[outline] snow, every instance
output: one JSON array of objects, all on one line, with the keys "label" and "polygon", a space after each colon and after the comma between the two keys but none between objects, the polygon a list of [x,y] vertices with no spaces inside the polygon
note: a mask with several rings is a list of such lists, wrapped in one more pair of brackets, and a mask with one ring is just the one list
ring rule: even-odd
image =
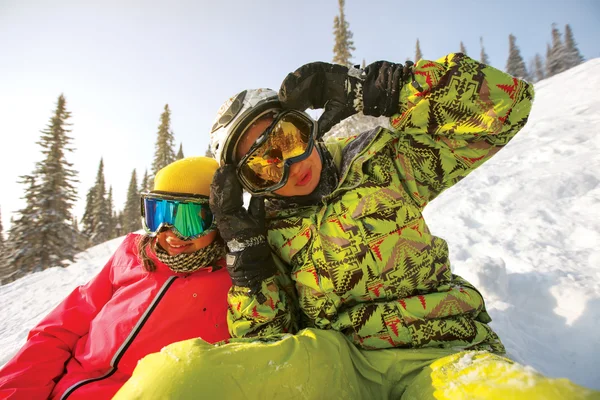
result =
[{"label": "snow", "polygon": [[[430,204],[424,212],[431,231],[449,241],[453,271],[475,284],[485,297],[488,310],[493,319],[492,326],[506,345],[509,357],[550,377],[566,377],[583,386],[600,389],[600,272],[600,109],[600,59],[594,59],[575,68],[536,84],[536,98],[529,123],[508,146],[491,160]],[[30,275],[0,288],[0,364],[7,362],[24,342],[28,331],[75,287],[86,282],[99,271],[122,240],[118,238],[90,249],[78,256],[75,263],[66,268],[54,268]]]}]

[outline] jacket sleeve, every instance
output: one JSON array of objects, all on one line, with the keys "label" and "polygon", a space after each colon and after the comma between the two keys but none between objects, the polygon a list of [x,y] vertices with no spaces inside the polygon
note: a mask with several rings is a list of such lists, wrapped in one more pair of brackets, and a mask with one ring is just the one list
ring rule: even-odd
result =
[{"label": "jacket sleeve", "polygon": [[435,62],[420,60],[413,68],[414,76],[401,88],[399,112],[389,119],[397,138],[395,145],[397,167],[404,179],[409,192],[418,205],[423,207],[443,191],[459,181],[490,158],[509,142],[526,123],[531,109],[534,94],[533,85],[458,53],[449,55]]},{"label": "jacket sleeve", "polygon": [[228,294],[228,324],[230,335],[234,338],[259,336],[264,337],[284,333],[295,333],[298,328],[295,318],[297,314],[294,307],[295,289],[285,270],[283,262],[277,257],[273,256],[275,262],[278,268],[278,274],[266,279],[261,284],[261,289],[256,293],[252,294],[248,288],[233,285]]},{"label": "jacket sleeve", "polygon": [[65,365],[72,356],[77,341],[88,332],[91,321],[111,297],[113,292],[110,277],[112,261],[112,257],[102,271],[88,283],[75,289],[29,333],[26,343],[19,351],[0,371],[0,398],[21,399],[40,399],[49,397],[56,383],[64,372]]}]

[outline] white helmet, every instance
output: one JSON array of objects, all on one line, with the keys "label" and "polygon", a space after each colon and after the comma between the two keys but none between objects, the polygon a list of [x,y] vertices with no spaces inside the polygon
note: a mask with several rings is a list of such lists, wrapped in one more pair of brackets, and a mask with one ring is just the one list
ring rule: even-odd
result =
[{"label": "white helmet", "polygon": [[280,110],[281,106],[279,102],[277,92],[271,89],[264,88],[260,89],[252,89],[243,91],[232,97],[221,106],[218,112],[211,131],[210,144],[210,148],[216,160],[221,164],[232,163],[235,157],[235,150],[238,142],[242,134],[249,125],[264,114],[272,110]]}]

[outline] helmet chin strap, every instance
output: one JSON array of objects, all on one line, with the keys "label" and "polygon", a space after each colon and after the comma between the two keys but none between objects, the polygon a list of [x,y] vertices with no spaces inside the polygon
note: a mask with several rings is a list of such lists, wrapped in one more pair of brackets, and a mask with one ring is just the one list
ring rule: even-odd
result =
[{"label": "helmet chin strap", "polygon": [[324,197],[332,193],[337,186],[339,181],[339,172],[330,153],[322,141],[316,141],[315,146],[322,162],[322,167],[318,185],[310,194],[301,196],[282,196],[272,192],[268,197],[267,206],[269,210],[281,210],[318,204]]}]

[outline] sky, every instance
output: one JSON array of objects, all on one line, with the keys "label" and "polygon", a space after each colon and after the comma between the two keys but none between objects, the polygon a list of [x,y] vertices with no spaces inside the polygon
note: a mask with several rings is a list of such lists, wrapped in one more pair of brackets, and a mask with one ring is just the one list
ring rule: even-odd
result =
[{"label": "sky", "polygon": [[[453,273],[460,275],[476,286],[485,299],[487,309],[493,320],[491,325],[506,346],[509,357],[550,377],[566,377],[581,385],[600,390],[600,337],[597,332],[600,325],[600,138],[597,127],[600,123],[600,59],[595,59],[535,85],[538,108],[534,106],[528,123],[506,147],[482,166],[426,206],[424,215],[432,233],[447,240]],[[66,268],[51,268],[0,287],[0,366],[8,361],[25,342],[28,331],[75,287],[91,279],[103,266],[122,240],[118,238],[92,248],[76,257],[76,263]]]},{"label": "sky", "polygon": [[[182,142],[185,155],[203,155],[208,146],[209,131],[216,113],[222,103],[236,93],[247,88],[266,87],[277,88],[285,75],[308,61],[331,61],[333,44],[332,25],[339,6],[335,0],[179,1],[168,2],[119,0],[0,0],[0,142],[15,149],[9,152],[4,145],[0,162],[0,207],[5,231],[13,212],[23,207],[24,186],[17,183],[18,177],[32,172],[36,162],[43,160],[37,140],[50,119],[60,93],[65,95],[71,117],[74,152],[66,156],[78,172],[78,201],[73,211],[81,220],[86,192],[94,183],[100,159],[104,159],[106,183],[113,187],[116,208],[122,210],[132,170],[136,169],[139,179],[152,163],[159,119],[166,103],[172,112],[172,126],[177,146]],[[600,2],[589,0],[558,1],[474,0],[432,1],[422,4],[388,0],[347,0],[345,10],[355,47],[352,60],[358,64],[382,59],[401,62],[415,55],[415,40],[419,39],[424,58],[435,59],[458,50],[462,40],[469,55],[479,58],[481,36],[492,65],[503,69],[508,53],[508,34],[514,34],[524,59],[528,61],[538,52],[543,55],[550,40],[551,24],[556,23],[563,32],[565,23],[570,23],[581,53],[588,59],[600,56]]]}]

